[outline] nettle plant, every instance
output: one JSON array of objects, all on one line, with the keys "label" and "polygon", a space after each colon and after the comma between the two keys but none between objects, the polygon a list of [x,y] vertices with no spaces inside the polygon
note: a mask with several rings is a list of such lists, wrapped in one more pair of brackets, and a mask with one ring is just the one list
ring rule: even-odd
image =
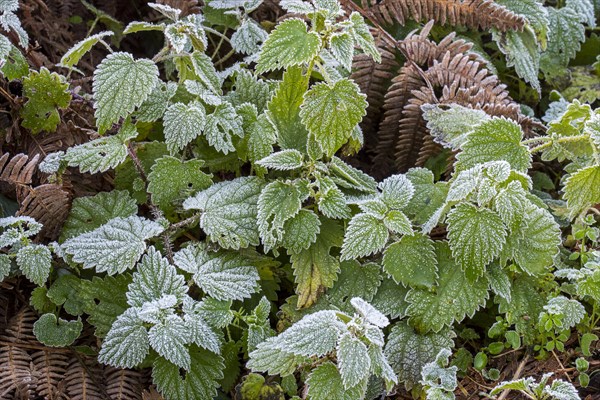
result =
[{"label": "nettle plant", "polygon": [[[284,19],[268,33],[248,16],[261,0],[213,0],[211,18],[196,14],[181,18],[180,11],[165,5],[149,4],[164,17],[161,23],[133,22],[123,32],[163,31],[166,45],[151,59],[137,59],[127,52],[115,52],[106,41],[110,31],[90,36],[67,51],[60,64],[74,74],[79,60],[97,43],[111,51],[93,73],[93,102],[99,138],[47,156],[39,168],[58,183],[68,167],[91,174],[115,170],[115,190],[75,200],[58,242],[46,246],[31,241],[42,225],[26,217],[2,218],[0,242],[7,252],[0,256],[0,276],[19,273],[40,287],[33,291],[31,303],[42,315],[33,328],[38,340],[49,346],[70,346],[82,332],[84,317],[101,340],[98,361],[120,368],[152,367],[152,380],[166,399],[209,399],[220,389],[231,390],[240,371],[239,358],[244,356],[249,370],[278,376],[293,397],[298,380],[307,386],[302,396],[314,399],[361,399],[390,394],[399,383],[410,389],[422,384],[431,398],[453,398],[457,367],[448,367],[449,349],[454,348],[454,325],[486,308],[499,314],[496,332],[543,351],[561,350],[565,333],[576,327],[588,353],[594,327],[600,317],[595,222],[587,215],[600,200],[600,113],[577,102],[566,105],[543,136],[526,139],[518,123],[457,105],[426,104],[422,109],[433,138],[457,154],[450,181],[435,182],[433,172],[419,167],[379,182],[345,162],[342,155],[355,152],[363,145],[359,123],[366,113],[367,101],[349,75],[354,53],[360,50],[377,61],[381,59],[367,24],[357,11],[346,16],[337,0],[283,0],[281,7],[304,17]],[[35,103],[41,88],[70,97],[64,77],[46,70],[30,73],[31,102],[23,117],[32,129],[49,130],[60,121],[55,109],[66,106],[60,95],[54,104]],[[533,153],[545,160],[569,160],[562,202],[552,202],[534,189],[530,176]],[[574,237],[584,244],[565,263],[558,251],[563,238],[556,218],[583,226]],[[210,34],[246,58],[221,71],[222,60],[206,53]],[[271,327],[272,308],[279,286],[288,282],[296,293],[282,305],[277,330]],[[215,14],[234,20],[235,32],[230,38],[223,34]]]}]

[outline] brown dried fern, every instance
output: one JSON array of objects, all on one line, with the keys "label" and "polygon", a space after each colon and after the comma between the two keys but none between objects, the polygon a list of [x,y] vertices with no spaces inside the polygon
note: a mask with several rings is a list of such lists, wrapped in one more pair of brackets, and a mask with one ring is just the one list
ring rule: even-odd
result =
[{"label": "brown dried fern", "polygon": [[68,399],[65,390],[64,378],[69,364],[70,354],[56,351],[56,349],[42,348],[31,355],[33,365],[34,373],[37,379],[37,384],[36,391],[37,395],[49,400],[53,400]]},{"label": "brown dried fern", "polygon": [[109,367],[105,370],[106,386],[106,391],[112,400],[142,400],[143,380],[143,375],[139,372],[132,370],[117,369],[115,368]]},{"label": "brown dried fern", "polygon": [[25,154],[18,154],[12,157],[7,152],[0,157],[0,193],[7,195],[16,195],[18,202],[26,196],[28,187],[32,182],[32,178],[37,166],[39,159],[37,155],[32,158]]},{"label": "brown dried fern", "polygon": [[52,240],[58,238],[61,229],[69,213],[71,205],[71,196],[70,192],[63,189],[62,185],[52,184],[44,184],[28,190],[28,194],[20,204],[17,216],[28,216],[43,224],[43,228],[39,236],[45,238]]},{"label": "brown dried fern", "polygon": [[70,400],[86,400],[109,399],[103,386],[103,369],[94,361],[77,358],[73,358],[68,367],[64,379],[65,388]]},{"label": "brown dried fern", "polygon": [[409,18],[418,22],[433,20],[440,25],[464,26],[474,29],[484,29],[495,28],[502,31],[513,30],[522,30],[526,23],[525,19],[491,0],[361,0],[362,8],[372,14],[374,19],[381,24],[391,24],[395,21],[403,25]]}]

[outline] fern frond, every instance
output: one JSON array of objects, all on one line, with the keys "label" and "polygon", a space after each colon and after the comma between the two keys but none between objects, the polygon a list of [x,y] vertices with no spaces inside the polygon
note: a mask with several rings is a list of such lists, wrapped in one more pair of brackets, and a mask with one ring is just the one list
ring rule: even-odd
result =
[{"label": "fern frond", "polygon": [[62,185],[52,184],[45,184],[27,190],[27,196],[20,204],[20,208],[16,216],[30,216],[43,225],[40,236],[54,241],[58,236],[65,220],[68,216],[71,204],[71,194],[63,189]]},{"label": "fern frond", "polygon": [[441,25],[464,26],[474,29],[485,29],[495,28],[501,31],[516,30],[522,30],[526,22],[525,18],[490,0],[361,0],[362,7],[373,14],[377,22],[381,24],[392,24],[396,22],[404,25],[407,20],[411,19],[419,22],[432,20]]},{"label": "fern frond", "polygon": [[109,367],[105,370],[106,386],[105,385],[106,391],[110,398],[116,400],[142,400],[142,373],[132,370],[120,369]]},{"label": "fern frond", "polygon": [[[31,362],[31,358],[27,352],[15,345],[3,345],[0,349],[0,398],[5,399],[11,399],[10,393],[14,391],[26,394],[29,397],[30,392],[35,388],[36,380],[30,367]],[[14,398],[22,397],[15,394]]]},{"label": "fern frond", "polygon": [[103,383],[102,378],[102,368],[95,362],[88,362],[82,359],[72,359],[65,374],[64,381],[66,392],[71,400],[89,400],[100,399],[106,397],[104,390],[100,387]]},{"label": "fern frond", "polygon": [[18,154],[12,157],[11,157],[9,153],[5,153],[0,158],[0,192],[4,193],[8,193],[16,191],[17,199],[21,200],[26,190],[26,186],[32,184],[32,177],[36,169],[39,158],[37,155],[32,158],[25,154]]},{"label": "fern frond", "polygon": [[69,363],[69,355],[64,352],[49,348],[44,348],[33,353],[31,357],[35,374],[37,378],[37,384],[36,391],[37,395],[49,400],[59,400],[64,398],[66,394],[62,382]]}]

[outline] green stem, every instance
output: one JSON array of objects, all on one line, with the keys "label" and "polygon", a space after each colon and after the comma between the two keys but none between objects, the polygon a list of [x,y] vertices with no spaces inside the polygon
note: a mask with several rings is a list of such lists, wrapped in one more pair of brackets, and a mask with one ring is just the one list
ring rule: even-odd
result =
[{"label": "green stem", "polygon": [[226,41],[230,44],[230,40],[225,34],[218,31],[209,27],[203,26],[203,27],[205,31],[213,34],[220,37],[221,39]]},{"label": "green stem", "polygon": [[211,57],[213,60],[218,53],[223,43],[225,38],[226,38],[225,33],[227,32],[227,28],[225,28],[224,33],[224,35],[220,37],[220,39]]}]

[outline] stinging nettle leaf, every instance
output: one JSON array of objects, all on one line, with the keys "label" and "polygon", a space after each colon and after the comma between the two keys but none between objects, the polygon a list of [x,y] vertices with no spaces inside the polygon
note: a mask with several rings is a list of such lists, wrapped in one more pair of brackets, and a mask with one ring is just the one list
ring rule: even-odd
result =
[{"label": "stinging nettle leaf", "polygon": [[332,34],[329,40],[329,47],[333,55],[336,59],[338,61],[349,71],[351,70],[354,53],[354,40],[352,36],[347,32],[337,32]]},{"label": "stinging nettle leaf", "polygon": [[304,96],[304,102],[301,107],[300,114],[303,123],[309,131],[321,145],[325,153],[331,157],[351,137],[352,131],[366,113],[366,96],[361,93],[357,84],[348,79],[341,79],[332,84],[324,83],[319,83],[313,86]]},{"label": "stinging nettle leaf", "polygon": [[154,325],[149,331],[148,336],[150,345],[158,354],[179,367],[189,371],[191,367],[191,358],[186,345],[190,340],[190,332],[184,322],[179,316],[174,315],[170,315],[165,318],[164,322]]},{"label": "stinging nettle leaf", "polygon": [[93,87],[97,124],[100,135],[105,132],[122,118],[133,112],[135,108],[141,105],[159,82],[158,78],[159,72],[157,67],[151,60],[145,59],[135,60],[131,54],[122,52],[117,52],[109,55],[100,63],[94,72]]},{"label": "stinging nettle leaf", "polygon": [[292,149],[287,149],[272,154],[262,159],[257,161],[256,164],[263,166],[270,169],[280,170],[280,171],[297,169],[303,167],[303,155],[298,150]]},{"label": "stinging nettle leaf", "polygon": [[238,29],[231,35],[231,44],[236,51],[248,55],[257,53],[260,48],[260,44],[265,41],[268,35],[263,28],[251,19],[249,18],[244,20]]},{"label": "stinging nettle leaf", "polygon": [[305,22],[299,19],[291,18],[280,23],[269,35],[265,41],[259,54],[258,63],[255,70],[259,74],[278,69],[302,64],[311,60],[318,54],[321,42],[319,35],[315,32],[307,32],[307,26]]},{"label": "stinging nettle leaf", "polygon": [[359,339],[353,336],[349,333],[344,333],[339,340],[336,354],[341,377],[345,389],[349,389],[360,383],[360,381],[369,376],[371,365],[370,359],[366,345]]},{"label": "stinging nettle leaf", "polygon": [[198,102],[188,104],[176,103],[170,106],[166,111],[164,115],[164,129],[165,141],[172,155],[182,149],[189,143],[201,134],[205,127],[206,123],[206,115],[204,107]]},{"label": "stinging nettle leaf", "polygon": [[158,235],[165,229],[155,222],[136,216],[131,216],[126,218],[114,218],[107,223],[92,231],[67,240],[62,246],[63,250],[68,254],[72,255],[75,262],[82,263],[84,268],[96,268],[97,272],[106,272],[110,275],[121,273],[133,267],[146,248],[145,240]]},{"label": "stinging nettle leaf", "polygon": [[363,398],[366,390],[366,384],[360,383],[351,388],[346,388],[343,383],[341,374],[336,366],[329,361],[320,365],[311,372],[308,377],[306,382],[308,386],[307,392],[311,399],[316,400],[327,400],[331,399],[342,400],[354,400]]},{"label": "stinging nettle leaf", "polygon": [[423,117],[427,122],[427,127],[436,142],[453,149],[460,149],[464,144],[468,136],[474,127],[490,118],[484,111],[465,107],[457,104],[444,105],[424,104],[421,108],[423,112]]},{"label": "stinging nettle leaf", "polygon": [[411,236],[404,236],[397,242],[392,244],[386,248],[383,258],[383,268],[396,282],[408,287],[432,287],[435,283],[437,276],[437,258],[434,251],[433,241],[428,236],[421,234],[416,234]]},{"label": "stinging nettle leaf", "polygon": [[404,175],[394,175],[387,178],[379,184],[379,187],[382,192],[382,200],[391,208],[400,210],[407,206],[414,194],[415,189],[411,181]]},{"label": "stinging nettle leaf", "polygon": [[60,61],[60,65],[65,67],[70,68],[78,64],[81,59],[86,53],[90,51],[93,46],[107,37],[113,36],[114,32],[109,31],[105,31],[88,37],[82,40],[69,49],[63,56]]},{"label": "stinging nettle leaf", "polygon": [[297,254],[304,250],[308,249],[317,239],[317,235],[319,234],[321,223],[317,215],[313,211],[302,209],[292,218],[287,220],[284,224],[284,235],[282,241],[282,245],[287,249],[289,254]]},{"label": "stinging nettle leaf", "polygon": [[31,281],[39,286],[43,286],[48,278],[51,268],[52,256],[48,247],[43,245],[31,244],[30,245],[20,248],[16,257],[17,264],[25,276]]},{"label": "stinging nettle leaf", "polygon": [[259,245],[259,237],[256,219],[258,210],[257,205],[258,199],[263,187],[263,182],[257,177],[243,177],[215,184],[209,188],[184,201],[183,206],[186,210],[194,209],[201,211],[200,226],[206,233],[209,240],[219,243],[223,248],[234,249],[246,248],[250,245],[255,246]]},{"label": "stinging nettle leaf", "polygon": [[569,176],[566,181],[564,188],[564,198],[567,202],[570,218],[577,216],[590,207],[600,203],[600,166],[590,166],[579,170]]},{"label": "stinging nettle leaf", "polygon": [[148,354],[150,348],[147,331],[138,315],[139,312],[137,308],[130,308],[120,315],[114,323],[108,333],[103,343],[97,359],[102,363],[121,368],[133,368],[142,362]]},{"label": "stinging nettle leaf", "polygon": [[244,133],[242,125],[242,118],[236,112],[232,105],[227,102],[223,102],[215,107],[214,112],[206,116],[206,123],[204,133],[210,145],[217,150],[225,154],[235,151],[232,141],[234,135],[239,137],[243,137]]},{"label": "stinging nettle leaf", "polygon": [[345,236],[341,254],[341,260],[350,260],[371,255],[378,252],[383,249],[389,237],[389,233],[387,227],[378,219],[368,214],[361,213],[354,216],[348,226]]},{"label": "stinging nettle leaf", "polygon": [[284,224],[287,220],[293,217],[300,211],[302,200],[302,195],[295,184],[291,182],[274,181],[267,185],[261,193],[258,202],[258,212],[257,216],[260,235],[266,250],[273,248],[283,239],[284,229],[283,231]]}]

